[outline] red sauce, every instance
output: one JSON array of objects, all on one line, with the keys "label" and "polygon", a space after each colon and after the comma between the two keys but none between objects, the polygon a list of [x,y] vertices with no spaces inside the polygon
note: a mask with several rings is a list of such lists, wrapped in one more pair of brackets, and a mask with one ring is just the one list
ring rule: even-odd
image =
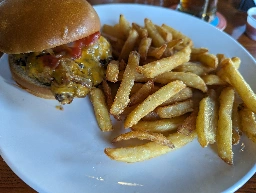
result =
[{"label": "red sauce", "polygon": [[[87,46],[88,46],[98,40],[100,36],[100,32],[97,32],[89,36],[78,40],[74,42],[73,43],[71,47],[66,46],[68,45],[59,46],[53,49],[53,50],[56,55],[60,53],[61,53],[74,59],[80,58],[82,54],[82,49]],[[45,66],[49,66],[49,67],[54,69],[58,66],[58,62],[60,58],[56,58],[56,56],[54,55],[44,55],[42,56],[41,57],[43,62]]]}]

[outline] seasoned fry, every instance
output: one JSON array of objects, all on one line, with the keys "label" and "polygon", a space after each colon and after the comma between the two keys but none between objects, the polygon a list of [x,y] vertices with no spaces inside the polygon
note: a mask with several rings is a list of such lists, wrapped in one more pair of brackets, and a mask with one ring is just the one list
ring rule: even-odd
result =
[{"label": "seasoned fry", "polygon": [[228,87],[223,89],[220,96],[219,116],[218,125],[216,132],[216,137],[218,156],[222,159],[227,163],[231,165],[233,164],[232,140],[232,111],[234,99],[234,90],[230,87]]},{"label": "seasoned fry", "polygon": [[139,37],[138,32],[136,30],[132,29],[131,31],[130,29],[129,35],[126,41],[125,42],[123,47],[119,56],[119,60],[123,60],[122,59],[126,61],[128,59],[130,52],[134,50],[134,47]]},{"label": "seasoned fry", "polygon": [[141,41],[139,45],[138,51],[142,59],[146,60],[148,55],[148,51],[151,45],[152,41],[152,39],[147,37],[144,37]]},{"label": "seasoned fry", "polygon": [[124,15],[121,14],[119,18],[119,28],[121,33],[125,40],[129,35],[129,34],[130,28],[131,30],[130,24],[126,19],[124,16]]},{"label": "seasoned fry", "polygon": [[162,119],[151,121],[139,121],[136,125],[132,126],[132,130],[140,131],[155,132],[161,133],[166,132],[175,131],[177,128],[182,122],[187,117],[185,116],[178,116],[180,117],[176,117],[169,119]]},{"label": "seasoned fry", "polygon": [[240,108],[239,112],[241,123],[241,129],[244,134],[255,143],[256,143],[256,127],[255,114],[248,108],[245,105],[241,105]]},{"label": "seasoned fry", "polygon": [[188,62],[190,58],[190,54],[191,50],[190,47],[186,47],[180,51],[169,57],[163,58],[159,60],[154,61],[142,66],[140,66],[137,68],[138,72],[142,73],[145,77],[149,78],[153,78],[165,72],[170,71],[176,67],[180,65],[185,62]]},{"label": "seasoned fry", "polygon": [[153,38],[152,39],[152,43],[155,47],[159,47],[163,45],[165,42],[161,35],[159,33],[155,26],[152,22],[152,21],[146,18],[144,21],[145,25],[146,30],[147,29],[149,37]]},{"label": "seasoned fry", "polygon": [[108,108],[105,102],[105,97],[102,91],[98,88],[92,88],[89,94],[91,102],[92,102],[94,110],[94,112],[99,128],[103,131],[109,131],[113,130],[113,129],[110,117],[108,110]]},{"label": "seasoned fry", "polygon": [[149,159],[162,155],[180,148],[184,146],[192,141],[196,138],[196,133],[192,132],[189,136],[185,136],[182,134],[177,133],[171,134],[166,138],[173,143],[175,147],[176,148],[170,148],[166,146],[160,145],[155,142],[150,142],[142,145],[130,147],[114,148],[106,148],[104,151],[106,155],[115,160],[124,162],[131,163],[143,161]]},{"label": "seasoned fry", "polygon": [[187,62],[185,63],[181,65],[180,65],[174,69],[174,71],[181,72],[190,72],[195,74],[199,76],[202,76],[207,74],[209,70],[204,67],[203,65],[191,62]]},{"label": "seasoned fry", "polygon": [[219,76],[212,74],[207,74],[209,75],[202,76],[202,78],[204,81],[206,85],[227,85],[227,82],[223,81]]},{"label": "seasoned fry", "polygon": [[160,59],[162,57],[167,47],[167,46],[168,45],[164,44],[161,46],[156,48],[152,48],[152,46],[148,51],[148,56],[155,57],[153,58]]},{"label": "seasoned fry", "polygon": [[148,140],[156,142],[158,144],[166,146],[170,148],[175,148],[175,147],[171,141],[169,140],[163,135],[159,133],[151,133],[143,131],[130,131],[130,132],[122,134],[115,138],[114,138],[112,142],[116,142],[124,140],[128,140],[134,138],[136,138],[142,140]]},{"label": "seasoned fry", "polygon": [[176,102],[184,101],[188,99],[192,98],[193,94],[192,89],[188,87],[185,87],[185,88],[181,90],[181,91],[170,98],[160,105],[161,106],[166,106],[172,104]]},{"label": "seasoned fry", "polygon": [[244,101],[245,105],[255,113],[256,111],[256,96],[254,92],[249,85],[244,79],[240,73],[235,67],[230,59],[227,59],[222,62],[222,67],[225,72],[226,77],[227,77],[231,84],[237,92],[243,101]]},{"label": "seasoned fry", "polygon": [[116,95],[113,103],[111,107],[110,112],[112,115],[117,116],[121,114],[124,110],[127,105],[128,105],[130,100],[129,99],[130,92],[134,84],[136,67],[138,66],[139,62],[139,56],[137,52],[131,52],[129,56],[128,64],[127,64],[122,81]]},{"label": "seasoned fry", "polygon": [[167,84],[167,83],[175,80],[179,80],[183,82],[188,86],[192,88],[195,88],[201,90],[202,92],[206,92],[207,91],[207,87],[205,83],[201,77],[195,74],[188,72],[189,73],[181,72],[167,72],[157,76],[154,80],[155,82],[163,84]]},{"label": "seasoned fry", "polygon": [[146,29],[135,23],[132,23],[132,28],[133,28],[138,32],[141,39],[146,38],[148,37],[148,33],[147,29]]},{"label": "seasoned fry", "polygon": [[189,100],[178,102],[175,103],[167,106],[157,107],[155,111],[159,116],[161,118],[171,118],[186,114],[186,113],[191,112],[194,110],[193,105],[193,100],[189,99]]},{"label": "seasoned fry", "polygon": [[184,135],[189,136],[192,132],[196,130],[196,124],[197,114],[198,114],[197,110],[194,110],[183,122],[177,129],[177,132]]},{"label": "seasoned fry", "polygon": [[143,84],[143,86],[135,93],[130,97],[130,101],[129,105],[131,106],[141,102],[151,93],[153,88],[154,88],[154,82],[151,80],[147,82],[148,83]]},{"label": "seasoned fry", "polygon": [[217,56],[209,53],[205,53],[203,54],[197,54],[191,55],[191,60],[194,61],[198,61],[204,64],[205,65],[215,69],[218,67],[218,58],[216,57]]},{"label": "seasoned fry", "polygon": [[131,127],[136,124],[137,124],[139,120],[145,116],[150,112],[154,110],[157,106],[161,104],[172,96],[176,94],[186,87],[184,83],[180,81],[174,81],[162,87],[157,91],[151,95],[150,95],[132,111],[127,117],[124,123],[124,127],[127,128]]},{"label": "seasoned fry", "polygon": [[106,72],[106,79],[111,82],[116,82],[118,81],[119,67],[119,62],[114,60],[113,60],[108,64]]},{"label": "seasoned fry", "polygon": [[102,84],[103,92],[106,98],[106,102],[108,107],[108,109],[110,109],[113,103],[113,99],[112,90],[107,81],[104,79],[102,82]]},{"label": "seasoned fry", "polygon": [[156,28],[159,34],[161,35],[165,42],[168,42],[172,40],[172,33],[171,33],[161,26],[155,25]]},{"label": "seasoned fry", "polygon": [[216,95],[215,91],[211,90],[212,93],[208,96],[204,98],[200,101],[198,114],[196,122],[196,131],[198,136],[198,140],[201,146],[205,148],[208,144],[212,144],[215,143],[216,137],[216,132],[218,117],[218,113]]}]

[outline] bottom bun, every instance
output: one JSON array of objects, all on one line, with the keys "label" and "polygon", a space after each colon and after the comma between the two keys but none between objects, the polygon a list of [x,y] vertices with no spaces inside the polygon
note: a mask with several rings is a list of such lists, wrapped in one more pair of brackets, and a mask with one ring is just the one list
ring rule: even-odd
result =
[{"label": "bottom bun", "polygon": [[38,97],[48,99],[56,99],[50,89],[50,86],[48,86],[44,85],[35,79],[32,78],[27,75],[24,69],[21,65],[17,65],[15,60],[13,56],[11,55],[9,55],[9,64],[11,73],[13,78],[19,86],[28,92]]}]

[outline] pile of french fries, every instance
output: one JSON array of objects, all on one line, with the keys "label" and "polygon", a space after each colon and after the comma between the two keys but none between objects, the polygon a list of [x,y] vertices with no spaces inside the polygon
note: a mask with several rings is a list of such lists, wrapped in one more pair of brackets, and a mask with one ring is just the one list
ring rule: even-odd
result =
[{"label": "pile of french fries", "polygon": [[126,162],[137,162],[146,160],[180,148],[197,138],[198,142],[204,148],[211,144],[217,145],[218,156],[228,164],[233,164],[233,155],[232,146],[238,144],[242,133],[256,143],[256,123],[254,115],[256,111],[256,95],[238,71],[241,61],[239,57],[228,58],[223,54],[212,55],[207,48],[195,48],[191,39],[173,28],[164,24],[160,26],[155,24],[151,20],[146,18],[143,27],[135,23],[130,24],[124,16],[120,15],[119,22],[115,25],[104,25],[102,29],[102,35],[106,37],[112,45],[114,58],[107,66],[105,79],[99,87],[91,90],[90,97],[98,124],[102,131],[110,131],[114,129],[110,116],[124,123],[124,131],[111,142],[117,142],[134,138],[140,140],[147,140],[144,144],[123,147],[105,148],[105,154],[114,160]]}]

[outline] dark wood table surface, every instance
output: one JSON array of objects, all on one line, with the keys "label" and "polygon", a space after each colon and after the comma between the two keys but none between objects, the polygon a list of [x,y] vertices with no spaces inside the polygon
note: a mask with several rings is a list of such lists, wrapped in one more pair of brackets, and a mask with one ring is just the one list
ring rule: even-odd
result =
[{"label": "dark wood table surface", "polygon": [[[245,29],[246,17],[247,17],[246,12],[242,11],[238,9],[239,5],[239,0],[219,0],[218,5],[218,11],[226,18],[227,22],[227,26],[224,31],[229,34],[235,39],[239,42],[256,58],[256,42],[248,38],[244,33]],[[4,160],[0,158],[0,192],[7,193],[32,193],[37,192],[31,188],[26,184],[17,176],[16,176],[4,161]],[[237,191],[239,193],[256,193],[256,173],[250,180]],[[156,1],[152,0],[150,1],[152,4],[156,4],[156,2],[162,2],[164,6],[171,6],[177,2],[177,0],[168,0]],[[107,3],[107,0],[94,0],[89,2],[93,4]],[[121,2],[133,2],[132,0],[118,1]]]}]

